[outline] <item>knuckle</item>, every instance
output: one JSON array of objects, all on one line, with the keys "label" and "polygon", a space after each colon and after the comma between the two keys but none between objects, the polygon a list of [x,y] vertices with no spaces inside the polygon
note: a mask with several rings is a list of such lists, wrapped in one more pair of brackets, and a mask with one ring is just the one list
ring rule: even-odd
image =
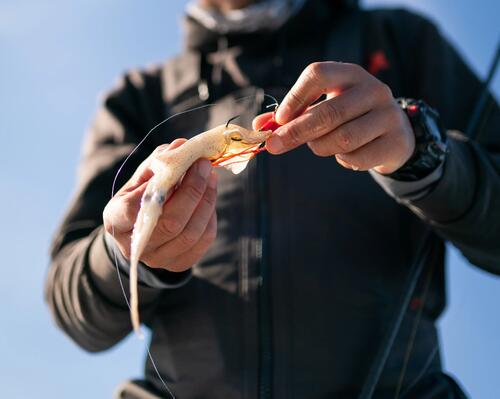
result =
[{"label": "knuckle", "polygon": [[311,80],[316,81],[321,81],[322,78],[324,74],[324,67],[323,63],[319,62],[315,62],[308,65],[305,70],[306,76],[308,76]]},{"label": "knuckle", "polygon": [[211,208],[215,207],[216,202],[217,194],[216,190],[211,188],[207,188],[203,197],[203,201]]},{"label": "knuckle", "polygon": [[328,101],[323,105],[325,106],[318,107],[318,111],[319,111],[317,116],[318,120],[320,126],[326,127],[330,127],[331,129],[335,123],[337,114],[336,107],[337,106],[330,104],[332,103]]},{"label": "knuckle", "polygon": [[194,246],[198,240],[198,234],[193,230],[189,229],[186,229],[179,235],[179,239],[181,240],[182,246],[186,248],[190,248]]},{"label": "knuckle", "polygon": [[328,101],[324,103],[325,107],[324,106],[325,112],[324,110],[325,115],[324,117],[330,125],[334,125],[339,123],[339,121],[342,121],[344,117],[345,113],[343,109],[338,103],[337,101]]},{"label": "knuckle", "polygon": [[364,68],[357,64],[351,63],[345,63],[344,65],[357,75],[365,74],[366,72],[366,70]]},{"label": "knuckle", "polygon": [[162,144],[156,147],[153,153],[154,154],[156,155],[162,152],[167,149],[170,145],[169,143],[164,143],[166,144]]},{"label": "knuckle", "polygon": [[305,78],[311,83],[314,84],[323,90],[323,87],[332,63],[328,62],[315,62],[308,65],[304,71]]},{"label": "knuckle", "polygon": [[297,93],[295,89],[292,88],[289,93],[288,96],[291,103],[296,106],[300,106],[304,105],[304,101],[299,93]]},{"label": "knuckle", "polygon": [[284,142],[285,141],[288,146],[295,147],[301,144],[302,144],[302,140],[300,130],[297,126],[292,126],[286,131],[286,136],[285,134],[282,138]]},{"label": "knuckle", "polygon": [[308,145],[312,152],[317,156],[324,157],[329,156],[329,151],[327,151],[326,147],[323,143],[315,141],[311,142],[309,142]]},{"label": "knuckle", "polygon": [[182,224],[178,218],[174,217],[167,217],[159,223],[160,230],[162,234],[168,237],[175,237],[179,235],[182,231]]},{"label": "knuckle", "polygon": [[355,136],[350,128],[349,128],[345,126],[341,128],[340,128],[336,135],[336,143],[340,150],[345,153],[353,150],[355,145],[355,140],[354,138]]},{"label": "knuckle", "polygon": [[194,203],[198,203],[203,196],[205,191],[204,188],[205,188],[203,182],[201,178],[199,178],[187,185],[185,189],[186,189],[186,194],[190,200],[194,202]]},{"label": "knuckle", "polygon": [[393,97],[392,91],[388,85],[379,81],[377,87],[377,91],[379,98],[386,101],[390,101],[394,98]]}]

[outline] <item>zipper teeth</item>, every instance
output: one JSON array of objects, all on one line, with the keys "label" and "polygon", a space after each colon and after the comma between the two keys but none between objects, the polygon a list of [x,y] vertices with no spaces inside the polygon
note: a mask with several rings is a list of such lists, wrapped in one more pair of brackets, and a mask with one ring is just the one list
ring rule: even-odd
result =
[{"label": "zipper teeth", "polygon": [[239,293],[240,297],[246,300],[248,297],[248,277],[249,247],[249,243],[247,239],[243,238],[240,243],[241,256],[240,261],[239,289]]},{"label": "zipper teeth", "polygon": [[258,201],[259,223],[259,230],[260,240],[257,240],[255,249],[257,260],[259,264],[259,294],[258,298],[259,304],[259,338],[260,356],[259,367],[260,371],[259,376],[259,399],[267,399],[272,397],[272,318],[270,282],[270,272],[267,260],[268,222],[268,217],[266,204],[267,194],[266,190],[267,184],[267,177],[266,172],[267,160],[264,154],[257,165],[258,191],[260,200]]},{"label": "zipper teeth", "polygon": [[257,240],[255,244],[255,255],[258,260],[262,260],[263,254],[263,247],[262,238],[258,240]]}]

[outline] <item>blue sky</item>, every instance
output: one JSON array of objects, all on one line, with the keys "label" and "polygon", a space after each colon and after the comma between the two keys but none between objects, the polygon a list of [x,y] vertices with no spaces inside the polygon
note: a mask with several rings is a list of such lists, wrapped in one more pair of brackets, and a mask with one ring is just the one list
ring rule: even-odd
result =
[{"label": "blue sky", "polygon": [[[168,0],[133,1],[129,0],[82,0],[76,1],[2,0],[0,7],[0,136],[4,149],[0,157],[0,178],[4,194],[0,196],[3,227],[0,232],[0,247],[4,256],[0,286],[0,384],[3,398],[99,398],[110,397],[114,386],[126,378],[141,375],[145,344],[132,337],[106,353],[91,356],[79,349],[54,327],[43,302],[43,282],[48,262],[48,247],[51,236],[71,195],[82,136],[96,108],[100,94],[111,85],[125,69],[162,61],[181,49],[180,20],[185,2]],[[448,266],[449,307],[441,322],[445,368],[459,378],[474,398],[500,398],[500,388],[497,383],[500,366],[500,319],[497,305],[500,300],[499,279],[468,265],[455,250],[451,250]],[[436,20],[479,75],[484,77],[500,30],[498,19],[500,4],[493,0],[474,2],[462,0],[380,1],[369,0],[364,4],[405,5],[422,12]],[[500,80],[497,76],[493,88],[498,98],[500,92]]]}]

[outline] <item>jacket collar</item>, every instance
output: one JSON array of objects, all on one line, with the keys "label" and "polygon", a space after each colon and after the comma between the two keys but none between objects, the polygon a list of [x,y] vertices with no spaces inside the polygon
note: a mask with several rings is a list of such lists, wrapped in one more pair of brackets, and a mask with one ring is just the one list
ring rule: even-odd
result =
[{"label": "jacket collar", "polygon": [[204,52],[211,52],[216,51],[218,47],[217,43],[223,37],[228,47],[243,45],[264,46],[266,42],[274,39],[286,31],[289,38],[293,40],[302,40],[313,34],[317,34],[318,24],[329,23],[337,16],[348,8],[358,8],[357,0],[308,0],[299,12],[293,16],[280,28],[275,31],[270,32],[240,33],[220,34],[206,28],[189,16],[185,16],[183,21],[184,39],[184,46],[186,50],[192,50]]}]

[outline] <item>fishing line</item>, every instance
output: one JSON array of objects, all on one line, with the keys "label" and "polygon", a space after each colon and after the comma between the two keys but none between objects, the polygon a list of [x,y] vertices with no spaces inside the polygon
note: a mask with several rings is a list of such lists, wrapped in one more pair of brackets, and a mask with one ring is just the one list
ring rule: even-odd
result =
[{"label": "fishing line", "polygon": [[[147,133],[131,151],[124,160],[118,169],[113,179],[111,190],[111,198],[113,198],[115,194],[117,180],[126,164],[143,144],[158,128],[174,118],[190,112],[194,112],[203,109],[217,105],[217,103],[210,103],[179,112],[164,119],[151,128]],[[114,244],[112,250],[114,259],[114,263],[122,293],[129,311],[131,308],[125,289],[118,264],[118,256],[116,246]],[[161,375],[148,345],[147,350],[148,357],[158,378],[169,395],[174,399],[177,399]],[[258,93],[254,95],[245,96],[235,100],[235,102],[240,102],[248,99],[255,98],[256,103],[260,102],[262,104],[263,101],[258,94],[271,99],[275,102],[271,106],[279,106],[275,97],[265,93]],[[111,225],[111,234],[114,240],[115,238],[115,229],[114,225]],[[141,330],[138,335],[141,341],[144,337]]]},{"label": "fishing line", "polygon": [[[495,52],[490,66],[488,72],[486,80],[482,83],[480,96],[465,131],[465,135],[471,139],[475,139],[476,141],[480,141],[484,126],[486,120],[494,102],[492,100],[488,89],[495,75],[500,59],[500,41],[497,43]],[[416,318],[406,352],[402,370],[396,390],[395,398],[398,399],[403,387],[404,377],[410,358],[418,327],[426,300],[434,268],[431,268],[426,279],[424,291],[422,298],[422,302]],[[402,394],[402,396],[406,395],[420,379],[430,365],[439,348],[439,344],[436,343],[425,363],[423,368],[417,377],[405,390]],[[465,300],[464,295],[460,295],[461,304]],[[459,304],[458,308],[462,307]]]},{"label": "fishing line", "polygon": [[[402,369],[399,378],[395,393],[395,399],[398,399],[403,386],[406,372],[408,366],[415,341],[418,330],[418,327],[423,314],[431,284],[433,272],[435,267],[431,266],[428,271],[425,281],[425,283],[418,311],[414,321],[410,336],[405,353]],[[437,343],[435,346],[437,347]]]},{"label": "fishing line", "polygon": [[238,118],[239,117],[241,116],[239,115],[235,115],[237,116],[234,116],[228,120],[226,124],[226,128],[228,128],[229,123],[234,120]]},{"label": "fishing line", "polygon": [[436,343],[433,349],[430,353],[421,370],[417,376],[408,386],[401,394],[401,397],[405,397],[411,390],[423,377],[427,371],[433,360],[437,354],[439,349],[439,345],[440,344]]},{"label": "fishing line", "polygon": [[[217,103],[209,103],[211,104],[206,104],[183,111],[177,113],[168,117],[154,126],[148,132],[143,138],[134,148],[128,155],[118,169],[113,180],[111,193],[111,197],[113,197],[115,193],[116,184],[117,180],[121,173],[124,167],[129,160],[149,137],[154,131],[167,122],[175,117],[177,117],[187,113],[196,111],[217,105]],[[264,93],[258,93],[266,97],[271,99],[275,102],[265,108],[273,106],[277,107],[279,104],[276,98],[271,95]],[[249,95],[235,100],[235,102],[238,102],[255,97],[257,101],[259,100],[258,95]]]},{"label": "fishing line", "polygon": [[[175,395],[172,392],[162,377],[156,365],[156,363],[150,351],[149,346],[146,347],[147,351],[148,357],[152,364],[156,374],[163,386],[172,398],[172,399],[176,399]],[[128,307],[130,311],[130,306],[123,283],[118,266],[118,262],[116,250],[116,246],[113,244],[113,251],[115,266],[117,273],[120,286],[125,300]],[[114,226],[112,226],[112,234],[114,238]]]},{"label": "fishing line", "polygon": [[272,107],[274,107],[274,112],[276,112],[279,106],[279,104],[276,98],[270,95],[266,94],[264,94],[264,95],[269,97],[274,100],[274,103],[268,105],[264,108],[268,109]]},{"label": "fishing line", "polygon": [[371,399],[373,395],[395,340],[398,333],[408,306],[415,290],[419,278],[423,269],[428,256],[430,253],[432,244],[431,239],[430,229],[426,226],[423,236],[417,248],[416,252],[417,256],[414,258],[404,283],[396,309],[389,324],[389,327],[385,332],[380,345],[376,353],[375,358],[371,365],[369,372],[362,387],[359,399]]}]

